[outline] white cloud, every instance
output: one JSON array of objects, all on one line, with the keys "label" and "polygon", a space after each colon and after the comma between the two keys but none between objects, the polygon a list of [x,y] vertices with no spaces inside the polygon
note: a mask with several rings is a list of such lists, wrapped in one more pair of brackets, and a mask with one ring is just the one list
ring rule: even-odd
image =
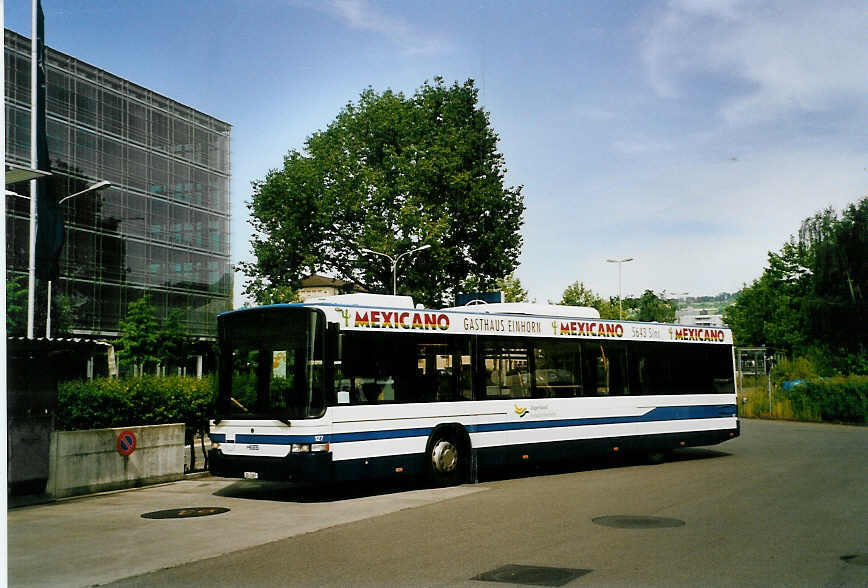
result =
[{"label": "white cloud", "polygon": [[326,11],[338,18],[351,28],[376,33],[382,35],[400,47],[403,52],[412,55],[426,55],[439,54],[450,50],[449,43],[439,36],[424,32],[417,27],[400,18],[384,14],[371,5],[367,0],[331,0],[328,5],[323,5]]},{"label": "white cloud", "polygon": [[642,44],[642,58],[650,84],[663,97],[678,98],[686,95],[698,76],[709,75],[720,76],[729,93],[720,108],[720,114],[729,123],[748,123],[774,120],[791,114],[826,111],[844,104],[862,104],[868,89],[868,11],[861,0],[826,3],[813,0],[781,0],[757,4],[728,0],[673,0],[653,21]]}]

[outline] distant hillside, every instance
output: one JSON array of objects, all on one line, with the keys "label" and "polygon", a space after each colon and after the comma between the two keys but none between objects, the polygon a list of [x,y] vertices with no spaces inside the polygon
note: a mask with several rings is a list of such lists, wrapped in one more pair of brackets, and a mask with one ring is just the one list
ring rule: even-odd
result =
[{"label": "distant hillside", "polygon": [[705,310],[705,314],[722,314],[724,309],[733,304],[738,293],[723,292],[713,296],[689,296],[676,301],[678,310],[688,310],[698,313]]}]

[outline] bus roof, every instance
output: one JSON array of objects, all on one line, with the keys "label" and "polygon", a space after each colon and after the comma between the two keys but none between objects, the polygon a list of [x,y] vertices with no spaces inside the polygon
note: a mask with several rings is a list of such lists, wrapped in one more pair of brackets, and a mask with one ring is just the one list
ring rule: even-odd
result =
[{"label": "bus roof", "polygon": [[325,312],[329,322],[338,324],[340,330],[404,333],[437,332],[445,334],[464,334],[553,338],[575,337],[580,338],[609,338],[615,340],[732,344],[732,332],[726,327],[704,327],[669,324],[600,319],[596,308],[516,303],[485,304],[441,309],[427,309],[414,306],[411,297],[364,294],[349,294],[311,300],[300,306],[317,308]]}]

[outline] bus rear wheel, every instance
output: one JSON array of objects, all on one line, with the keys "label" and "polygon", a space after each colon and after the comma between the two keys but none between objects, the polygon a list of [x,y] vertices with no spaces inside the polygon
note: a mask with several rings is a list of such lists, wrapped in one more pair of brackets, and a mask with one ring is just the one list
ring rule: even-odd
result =
[{"label": "bus rear wheel", "polygon": [[428,457],[429,457],[428,469],[431,480],[436,486],[449,486],[463,483],[466,456],[460,443],[452,436],[445,434],[440,434],[434,437],[429,445]]}]

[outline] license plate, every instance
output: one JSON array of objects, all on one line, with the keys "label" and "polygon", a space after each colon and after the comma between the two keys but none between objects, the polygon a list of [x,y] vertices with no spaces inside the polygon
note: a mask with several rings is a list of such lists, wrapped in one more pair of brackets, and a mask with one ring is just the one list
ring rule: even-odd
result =
[{"label": "license plate", "polygon": [[244,479],[249,479],[254,480],[258,479],[258,473],[256,472],[244,472]]}]

